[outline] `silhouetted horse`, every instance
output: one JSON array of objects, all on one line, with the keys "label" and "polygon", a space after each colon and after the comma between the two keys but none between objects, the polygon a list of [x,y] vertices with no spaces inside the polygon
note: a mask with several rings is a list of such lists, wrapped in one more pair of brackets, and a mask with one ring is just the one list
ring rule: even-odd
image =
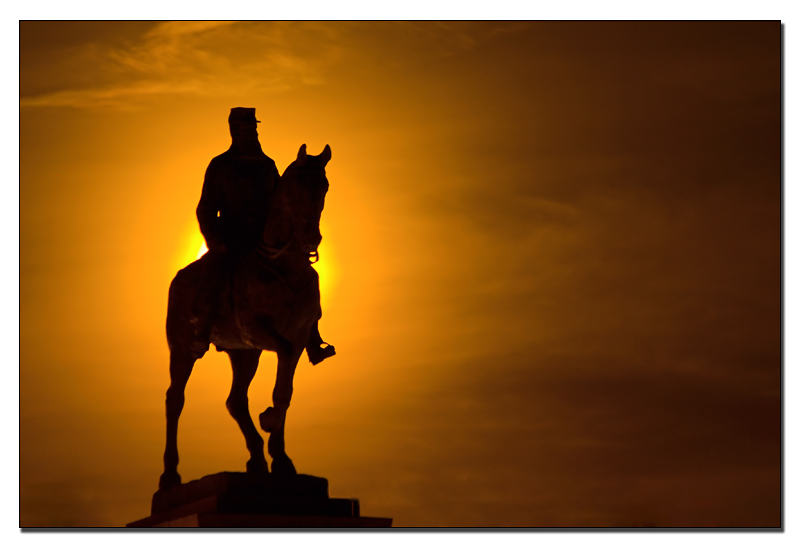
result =
[{"label": "silhouetted horse", "polygon": [[[324,169],[332,155],[328,145],[318,157],[307,155],[303,144],[296,160],[285,170],[273,194],[261,244],[240,262],[222,297],[220,310],[212,328],[211,342],[229,355],[233,372],[232,388],[226,402],[227,408],[243,432],[250,455],[247,465],[247,472],[268,472],[263,440],[257,431],[250,416],[248,402],[248,388],[256,372],[261,352],[267,349],[278,354],[277,376],[273,394],[273,407],[269,407],[259,416],[261,428],[270,433],[268,451],[273,460],[272,473],[295,474],[294,466],[285,451],[284,432],[286,413],[291,400],[295,368],[308,340],[311,327],[321,316],[318,277],[308,258],[314,256],[321,239],[319,224],[328,185]],[[193,334],[191,321],[193,304],[203,267],[202,258],[178,272],[170,287],[167,321],[167,337],[170,350],[170,385],[166,396],[167,436],[164,460],[165,469],[158,488],[165,489],[182,483],[178,473],[177,426],[185,402],[184,391],[195,361],[190,351]]]}]

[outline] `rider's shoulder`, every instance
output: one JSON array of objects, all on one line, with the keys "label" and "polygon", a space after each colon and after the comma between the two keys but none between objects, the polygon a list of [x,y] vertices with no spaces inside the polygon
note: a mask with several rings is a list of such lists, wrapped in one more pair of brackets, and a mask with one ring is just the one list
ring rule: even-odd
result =
[{"label": "rider's shoulder", "polygon": [[227,164],[232,160],[232,156],[229,150],[223,153],[216,156],[211,160],[209,164],[209,168],[219,167],[223,165]]},{"label": "rider's shoulder", "polygon": [[236,158],[235,150],[234,152],[233,147],[229,148],[229,149],[213,158],[210,163],[230,162]]}]

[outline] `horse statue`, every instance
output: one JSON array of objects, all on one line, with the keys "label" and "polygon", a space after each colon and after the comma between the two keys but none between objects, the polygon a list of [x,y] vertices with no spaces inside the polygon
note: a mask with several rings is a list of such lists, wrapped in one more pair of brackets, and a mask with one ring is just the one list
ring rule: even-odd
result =
[{"label": "horse statue", "polygon": [[[225,404],[244,435],[250,455],[246,465],[247,472],[268,473],[269,469],[264,453],[264,443],[249,414],[248,389],[257,369],[262,350],[276,352],[278,357],[277,375],[272,397],[274,404],[259,415],[260,427],[269,434],[268,452],[272,459],[272,473],[289,475],[297,473],[285,450],[284,432],[286,416],[293,392],[293,378],[298,361],[306,346],[312,326],[321,317],[318,274],[311,266],[310,257],[316,257],[321,238],[319,224],[328,187],[325,168],[332,155],[328,144],[319,156],[306,155],[306,145],[302,145],[297,156],[280,177],[271,201],[262,240],[255,250],[242,259],[222,295],[221,306],[213,325],[211,339],[219,351],[225,351],[230,359],[233,373],[232,386]],[[177,427],[185,399],[185,388],[196,360],[190,350],[193,334],[191,320],[194,297],[201,280],[203,266],[201,258],[178,272],[170,285],[167,320],[167,338],[170,351],[170,383],[166,397],[167,435],[163,472],[159,482],[159,490],[182,484],[178,472]]]}]

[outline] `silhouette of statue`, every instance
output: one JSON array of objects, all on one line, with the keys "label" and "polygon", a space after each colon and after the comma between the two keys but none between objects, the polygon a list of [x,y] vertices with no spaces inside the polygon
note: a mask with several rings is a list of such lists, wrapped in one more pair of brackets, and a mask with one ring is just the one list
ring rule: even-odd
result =
[{"label": "silhouette of statue", "polygon": [[[239,261],[256,247],[261,238],[271,198],[280,176],[273,160],[262,151],[258,138],[255,108],[232,108],[228,119],[233,143],[226,152],[214,158],[207,168],[201,197],[196,211],[199,224],[208,249],[202,280],[194,305],[194,338],[191,352],[199,359],[209,348],[211,328],[219,302],[220,288],[233,273]],[[323,342],[315,322],[307,348],[308,359],[315,365],[336,353],[334,347]]]},{"label": "silhouette of statue", "polygon": [[[210,162],[197,215],[210,252],[177,273],[170,286],[167,319],[167,337],[170,350],[170,385],[166,396],[167,434],[163,473],[159,482],[159,490],[179,485],[177,438],[177,426],[184,403],[184,390],[197,358],[197,335],[207,333],[210,342],[229,355],[233,371],[233,382],[226,406],[244,434],[249,453],[247,472],[270,472],[264,454],[264,442],[250,418],[247,391],[257,369],[262,350],[277,352],[278,364],[272,405],[259,415],[260,428],[269,433],[268,452],[272,459],[272,473],[297,474],[285,451],[284,432],[286,415],[292,396],[294,371],[304,349],[314,363],[314,344],[324,358],[334,354],[332,346],[323,349],[317,327],[321,314],[318,276],[308,260],[316,255],[321,238],[319,223],[329,185],[324,170],[332,155],[328,145],[319,156],[306,155],[306,145],[301,146],[296,159],[279,178],[273,161],[264,155],[258,143],[254,109],[231,109],[232,149]],[[204,298],[212,311],[203,321],[196,321],[196,310]],[[249,201],[263,200],[267,205],[263,208]]]}]

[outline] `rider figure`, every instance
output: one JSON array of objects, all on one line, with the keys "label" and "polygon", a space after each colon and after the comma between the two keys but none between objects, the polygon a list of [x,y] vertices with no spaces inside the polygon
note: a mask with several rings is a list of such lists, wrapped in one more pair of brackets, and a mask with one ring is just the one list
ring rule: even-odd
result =
[{"label": "rider figure", "polygon": [[[195,300],[193,324],[195,337],[190,348],[194,357],[199,358],[209,349],[212,324],[219,304],[219,295],[226,281],[230,278],[237,263],[261,242],[271,196],[278,183],[280,176],[274,161],[263,153],[258,137],[255,108],[232,108],[228,119],[233,143],[226,152],[212,159],[206,171],[201,197],[196,211],[199,224],[208,248],[201,285]],[[323,342],[316,321],[311,332],[307,349],[309,359],[314,365],[335,354],[334,347]]]}]

